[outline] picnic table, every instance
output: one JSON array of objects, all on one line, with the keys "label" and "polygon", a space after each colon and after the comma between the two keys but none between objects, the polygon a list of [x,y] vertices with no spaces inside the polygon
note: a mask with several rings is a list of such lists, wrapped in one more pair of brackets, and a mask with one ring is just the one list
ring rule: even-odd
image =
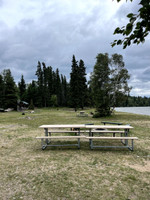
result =
[{"label": "picnic table", "polygon": [[[133,128],[132,126],[128,125],[92,125],[88,126],[87,124],[86,128],[89,129],[89,137],[86,138],[89,139],[90,148],[92,149],[97,148],[127,148],[133,151],[134,145],[133,147],[133,143],[134,139],[138,139],[137,137],[133,137],[129,136],[129,130]],[[122,142],[123,146],[117,145],[119,146],[113,146],[111,145],[107,146],[97,145],[93,145],[93,140],[121,140],[121,144]],[[95,136],[93,135],[97,133],[101,134],[105,133],[108,134],[112,134],[112,137],[106,136]],[[120,136],[117,136],[116,138],[116,134],[120,134]],[[131,144],[129,144],[129,139],[131,142]]]},{"label": "picnic table", "polygon": [[76,115],[79,117],[87,117],[88,115],[88,114],[84,112],[86,111],[81,111]]},{"label": "picnic table", "polygon": [[[43,125],[38,128],[44,128],[45,132],[45,137],[37,137],[37,139],[41,139],[42,144],[42,148],[43,150],[48,146],[78,146],[76,147],[80,148],[80,139],[84,137],[80,135],[80,130],[81,128],[85,128],[85,125],[81,124],[68,124],[64,125]],[[51,139],[70,139],[77,139],[77,144],[61,144],[63,145],[57,144],[51,144]],[[59,136],[53,136],[51,135],[56,133],[63,133],[63,135]],[[74,134],[68,136],[64,135],[65,133]],[[45,140],[45,145],[44,142],[44,138]]]},{"label": "picnic table", "polygon": [[[132,126],[128,125],[100,125],[80,124],[73,124],[59,125],[55,124],[57,125],[44,125],[40,126],[41,129],[42,127],[45,131],[45,136],[39,136],[35,138],[40,139],[41,139],[42,147],[43,151],[47,146],[76,146],[80,149],[80,139],[84,139],[89,140],[89,144],[91,149],[98,148],[127,148],[133,151],[133,141],[139,138],[129,136],[129,130],[133,128]],[[50,141],[54,139],[58,140],[63,139],[67,140],[77,139],[77,143],[76,144],[72,143],[68,144],[52,144]],[[93,140],[99,141],[100,140],[111,141],[110,145],[109,146],[101,145],[95,145],[93,144]],[[120,140],[123,145],[122,146],[118,145],[112,146],[112,140]],[[57,135],[55,134],[60,134],[61,132],[61,135]],[[65,135],[68,134],[69,132],[69,135]],[[130,145],[129,143],[130,140]]]},{"label": "picnic table", "polygon": [[123,125],[123,123],[118,122],[114,122],[102,121],[101,123],[105,124],[103,125],[108,124],[119,125]]}]

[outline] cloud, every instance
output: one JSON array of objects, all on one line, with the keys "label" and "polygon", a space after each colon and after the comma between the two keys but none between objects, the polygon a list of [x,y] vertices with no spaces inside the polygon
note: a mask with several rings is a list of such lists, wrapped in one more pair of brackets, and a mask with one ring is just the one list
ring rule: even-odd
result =
[{"label": "cloud", "polygon": [[[95,63],[95,59],[98,53],[103,53],[108,52],[109,54],[118,53],[123,55],[126,67],[134,78],[131,79],[130,83],[134,85],[134,87],[140,89],[142,86],[138,82],[138,81],[149,80],[147,75],[149,67],[149,62],[150,58],[149,54],[150,48],[150,39],[148,37],[144,45],[134,45],[124,50],[119,46],[111,48],[110,42],[119,37],[113,34],[115,27],[124,25],[127,21],[125,16],[131,11],[137,11],[138,7],[136,0],[131,3],[124,1],[118,2],[107,0],[103,1],[95,0],[78,0],[74,1],[66,0],[21,0],[23,1],[17,0],[6,0],[4,1],[0,0],[0,9],[1,15],[0,28],[0,73],[3,69],[7,68],[11,69],[13,75],[17,83],[20,79],[22,73],[26,81],[28,82],[36,78],[35,73],[38,60],[46,63],[47,66],[52,66],[54,69],[59,68],[60,72],[69,78],[72,56],[74,54],[77,60],[83,59],[87,68],[87,74],[93,71],[93,67]],[[137,90],[133,89],[133,93],[137,94]],[[145,94],[147,90],[145,81]],[[144,70],[141,73],[140,69]],[[135,80],[137,80],[137,85],[136,84]]]}]

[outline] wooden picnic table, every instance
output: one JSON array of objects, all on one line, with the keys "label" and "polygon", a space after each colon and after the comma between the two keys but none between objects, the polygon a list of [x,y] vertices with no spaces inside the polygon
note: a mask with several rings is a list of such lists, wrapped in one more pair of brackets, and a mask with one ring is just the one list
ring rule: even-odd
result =
[{"label": "wooden picnic table", "polygon": [[[89,140],[90,147],[91,149],[98,148],[105,148],[103,147],[112,148],[127,148],[131,150],[133,150],[133,140],[138,138],[136,137],[129,137],[129,130],[132,129],[133,129],[133,127],[129,125],[92,125],[88,126],[87,124],[86,128],[89,129],[89,137],[87,137]],[[111,139],[116,140],[121,140],[122,144],[124,144],[124,146],[111,146],[113,145],[107,146],[97,145],[93,145],[93,140],[113,140]],[[113,135],[113,137],[100,137],[102,136],[96,137],[93,135],[96,133],[100,133],[98,134],[107,133],[112,133]],[[116,136],[116,134],[120,134],[120,137]],[[129,145],[129,140],[131,140],[131,145]]]},{"label": "wooden picnic table", "polygon": [[[80,148],[80,139],[84,137],[85,136],[80,136],[80,130],[81,128],[85,128],[85,125],[83,124],[63,124],[61,125],[58,124],[54,125],[42,125],[38,128],[44,128],[45,132],[45,138],[43,137],[37,137],[37,139],[41,139],[42,143],[42,147],[43,151],[47,146],[78,146],[76,147]],[[77,144],[61,144],[63,145],[57,144],[49,144],[51,143],[50,139],[77,139]],[[52,136],[52,133],[68,133],[75,134],[72,136]],[[44,138],[45,140],[45,145],[44,142]]]},{"label": "wooden picnic table", "polygon": [[[71,124],[63,124],[61,125],[58,124],[54,125],[43,125],[38,128],[44,128],[45,132],[45,136],[37,137],[37,139],[41,139],[42,143],[42,149],[44,149],[48,146],[76,146],[80,149],[80,139],[84,138],[89,140],[90,147],[91,149],[104,147],[119,148],[127,148],[131,150],[133,150],[133,140],[138,138],[134,137],[129,137],[129,130],[133,128],[132,126],[128,125],[101,125]],[[93,140],[120,140],[125,145],[123,146],[115,146],[109,145],[111,146],[105,146],[93,145]],[[61,144],[54,145],[56,144],[51,144],[51,139],[77,139],[77,144]],[[112,137],[108,136],[103,136],[104,133],[109,134],[113,134]],[[56,135],[56,133],[63,133],[63,135],[59,136]],[[64,133],[69,133],[70,135],[68,136],[64,135]],[[130,146],[128,142],[129,140],[131,141],[131,145]],[[119,138],[118,135],[116,138],[116,134],[120,134]],[[99,136],[95,136],[95,134],[99,134]],[[54,134],[54,136],[51,135]],[[82,133],[83,135],[80,134]],[[45,140],[45,145],[44,143]]]}]

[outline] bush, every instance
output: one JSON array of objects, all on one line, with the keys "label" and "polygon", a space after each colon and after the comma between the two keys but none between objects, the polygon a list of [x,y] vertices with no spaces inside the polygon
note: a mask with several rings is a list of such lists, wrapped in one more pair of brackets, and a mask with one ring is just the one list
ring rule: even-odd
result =
[{"label": "bush", "polygon": [[111,115],[111,111],[110,108],[98,108],[96,112],[94,113],[93,118],[96,118],[110,116]]}]

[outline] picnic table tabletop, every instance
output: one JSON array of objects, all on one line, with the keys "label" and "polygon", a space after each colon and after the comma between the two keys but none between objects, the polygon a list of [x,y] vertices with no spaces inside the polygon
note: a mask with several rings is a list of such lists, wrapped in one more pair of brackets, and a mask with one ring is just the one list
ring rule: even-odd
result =
[{"label": "picnic table tabletop", "polygon": [[129,125],[86,125],[86,128],[91,129],[132,129],[133,127]]},{"label": "picnic table tabletop", "polygon": [[59,124],[55,124],[57,125],[42,125],[38,128],[85,128],[85,125],[83,124],[61,124],[63,125]]}]

